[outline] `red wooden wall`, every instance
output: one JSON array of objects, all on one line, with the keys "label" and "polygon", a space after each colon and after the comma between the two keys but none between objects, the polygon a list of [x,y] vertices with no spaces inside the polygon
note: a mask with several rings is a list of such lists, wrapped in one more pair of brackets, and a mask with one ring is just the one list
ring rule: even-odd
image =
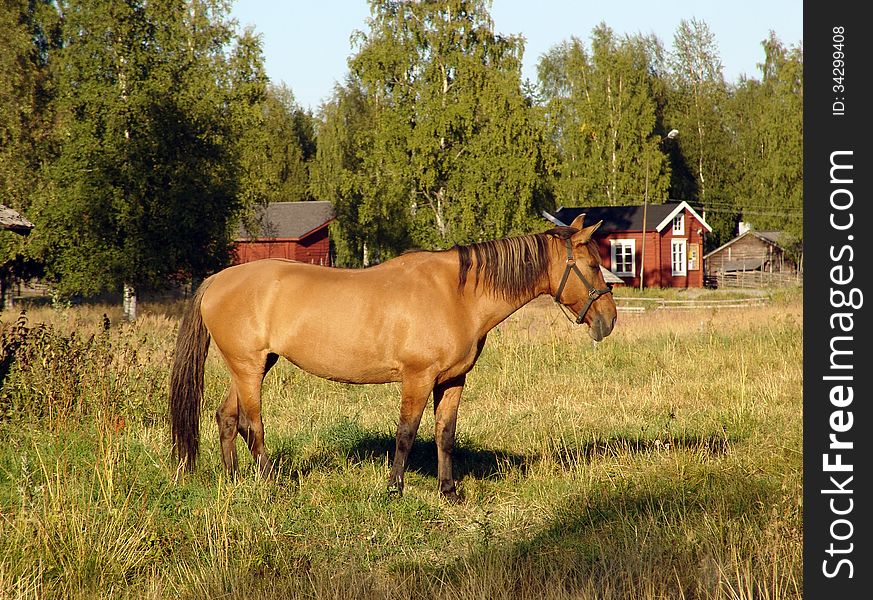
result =
[{"label": "red wooden wall", "polygon": [[[667,224],[661,232],[651,231],[647,233],[645,245],[645,258],[643,266],[645,270],[645,287],[680,288],[703,287],[703,258],[704,237],[702,233],[698,233],[698,229],[703,229],[699,222],[687,211],[685,211],[686,230],[684,235],[675,236],[686,241],[686,261],[693,245],[697,244],[697,270],[686,269],[686,276],[673,276],[671,261],[671,242],[674,237],[671,225]],[[641,265],[642,231],[628,231],[624,232],[609,232],[599,237],[595,232],[595,236],[604,266],[612,270],[611,257],[611,239],[635,240],[635,267],[637,275],[633,277],[622,277],[626,285],[638,288],[640,284],[639,271]]]},{"label": "red wooden wall", "polygon": [[328,227],[322,227],[299,239],[291,239],[275,238],[252,241],[238,241],[235,250],[235,258],[234,263],[238,264],[266,258],[282,258],[326,266],[330,266]]}]

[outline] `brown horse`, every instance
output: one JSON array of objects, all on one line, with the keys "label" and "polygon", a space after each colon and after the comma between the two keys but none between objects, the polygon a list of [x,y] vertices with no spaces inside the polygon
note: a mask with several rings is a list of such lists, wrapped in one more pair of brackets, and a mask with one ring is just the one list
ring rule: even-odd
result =
[{"label": "brown horse", "polygon": [[600,257],[591,236],[601,223],[584,228],[581,215],[568,227],[560,227],[538,234],[489,241],[435,252],[419,251],[407,253],[374,267],[356,270],[323,267],[284,260],[266,259],[227,268],[203,281],[184,317],[178,335],[170,387],[170,407],[174,451],[184,466],[193,469],[199,446],[199,428],[205,361],[211,338],[233,377],[226,397],[216,413],[223,464],[231,472],[237,471],[236,434],[245,440],[263,476],[273,475],[273,467],[265,451],[260,389],[266,373],[282,355],[304,371],[332,380],[357,384],[401,382],[402,395],[394,458],[388,481],[389,492],[402,494],[405,465],[429,396],[433,391],[439,489],[446,498],[458,501],[451,463],[458,406],[466,376],[478,359],[489,331],[533,298],[547,293],[589,327],[589,335],[598,342],[611,333],[616,319],[616,306],[600,270]]}]

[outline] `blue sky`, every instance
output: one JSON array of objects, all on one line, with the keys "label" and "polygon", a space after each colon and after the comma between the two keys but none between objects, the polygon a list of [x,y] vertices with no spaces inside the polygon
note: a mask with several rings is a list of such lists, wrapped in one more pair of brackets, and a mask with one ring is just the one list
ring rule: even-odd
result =
[{"label": "blue sky", "polygon": [[[602,21],[619,34],[654,33],[669,48],[680,20],[694,18],[705,21],[715,35],[727,81],[736,81],[741,74],[756,78],[760,76],[757,66],[764,58],[761,42],[773,31],[786,46],[798,45],[802,39],[802,0],[746,0],[694,2],[687,0],[631,1],[512,0],[493,0],[491,9],[496,31],[503,34],[521,34],[526,40],[522,76],[535,81],[535,66],[540,56],[556,44],[575,36],[588,44],[591,30]],[[336,83],[342,82],[347,72],[347,60],[353,51],[349,40],[353,30],[367,30],[366,20],[370,15],[367,0],[235,0],[231,14],[242,27],[252,26],[262,37],[267,75],[276,83],[283,82],[291,88],[299,104],[316,112],[321,102],[329,97]]]}]

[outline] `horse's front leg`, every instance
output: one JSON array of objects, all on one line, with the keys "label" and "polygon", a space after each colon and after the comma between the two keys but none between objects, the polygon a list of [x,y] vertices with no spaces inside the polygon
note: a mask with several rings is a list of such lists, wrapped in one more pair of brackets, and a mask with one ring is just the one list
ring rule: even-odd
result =
[{"label": "horse's front leg", "polygon": [[402,495],[404,484],[404,474],[408,458],[429,396],[433,387],[434,378],[426,375],[405,376],[402,381],[402,393],[400,415],[396,436],[396,445],[394,458],[388,480],[388,493]]},{"label": "horse's front leg", "polygon": [[434,390],[435,438],[437,448],[439,489],[442,496],[451,502],[458,502],[462,499],[458,494],[453,476],[452,455],[455,439],[458,408],[465,381],[464,375],[436,386]]}]

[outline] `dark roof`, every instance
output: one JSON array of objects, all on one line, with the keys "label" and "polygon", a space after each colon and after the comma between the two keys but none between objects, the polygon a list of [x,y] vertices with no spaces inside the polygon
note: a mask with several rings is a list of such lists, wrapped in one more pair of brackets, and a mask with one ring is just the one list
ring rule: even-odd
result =
[{"label": "dark roof", "polygon": [[755,236],[760,238],[767,242],[781,247],[785,244],[787,236],[783,231],[756,231],[752,230],[752,232]]},{"label": "dark roof", "polygon": [[16,211],[0,203],[0,228],[13,231],[19,233],[27,233],[34,228],[34,224],[29,221]]},{"label": "dark roof", "polygon": [[266,238],[299,239],[311,232],[327,224],[335,218],[333,207],[331,203],[326,201],[302,201],[298,202],[281,202],[271,203],[259,210],[255,218],[252,232],[241,226],[237,239],[261,239]]},{"label": "dark roof", "polygon": [[[645,211],[646,229],[652,231],[683,203],[679,201],[669,201],[663,204],[649,204],[644,212],[644,205],[624,206],[568,207],[561,207],[551,215],[545,217],[554,222],[558,222],[569,225],[580,213],[585,213],[585,223],[589,225],[602,220],[603,224],[598,231],[598,235],[620,231],[643,231],[643,216]],[[694,211],[686,204],[687,209]]]}]

